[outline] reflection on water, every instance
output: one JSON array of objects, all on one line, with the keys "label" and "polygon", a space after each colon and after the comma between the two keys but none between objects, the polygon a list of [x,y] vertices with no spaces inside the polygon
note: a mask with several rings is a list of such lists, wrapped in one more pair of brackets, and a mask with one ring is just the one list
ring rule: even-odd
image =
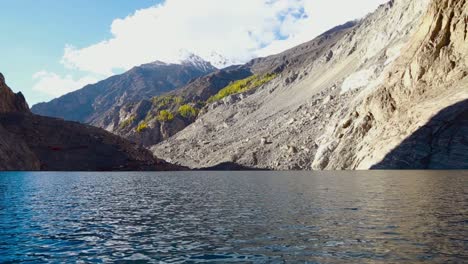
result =
[{"label": "reflection on water", "polygon": [[468,201],[468,172],[333,172],[321,173],[299,172],[180,172],[176,173],[0,173],[0,263],[24,261],[41,262],[108,262],[119,260],[146,262],[183,263],[211,262],[272,263],[297,262],[320,263],[436,263],[468,261],[467,245]]}]

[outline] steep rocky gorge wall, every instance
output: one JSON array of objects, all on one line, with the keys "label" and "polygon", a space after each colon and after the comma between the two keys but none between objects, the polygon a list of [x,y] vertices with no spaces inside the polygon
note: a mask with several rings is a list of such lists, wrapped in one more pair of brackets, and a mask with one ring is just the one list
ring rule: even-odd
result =
[{"label": "steep rocky gorge wall", "polygon": [[[434,142],[431,138],[444,128],[444,122],[463,128],[465,122],[463,113],[468,107],[466,103],[458,104],[452,115],[443,115],[437,126],[427,124],[436,114],[468,98],[468,69],[467,65],[468,45],[467,33],[468,5],[465,0],[439,0],[432,1],[427,14],[407,47],[385,78],[384,84],[366,94],[362,100],[358,100],[350,109],[337,116],[325,135],[321,140],[321,146],[313,163],[314,169],[351,168],[366,169],[379,162],[378,168],[468,168],[467,154],[460,155],[460,149],[467,149],[467,133],[464,139],[459,136],[457,141],[449,140],[458,132],[454,130],[450,133],[445,133],[442,141],[447,145],[441,155],[440,148],[433,148]],[[423,126],[432,133],[416,133],[420,136],[412,137],[413,148],[399,149],[399,155],[388,154]],[[387,159],[380,163],[388,155],[392,155],[393,163]],[[437,154],[437,160],[429,158]]]},{"label": "steep rocky gorge wall", "polygon": [[[269,59],[282,58],[284,62],[279,77],[270,83],[252,92],[230,96],[212,107],[193,124],[168,140],[151,148],[154,153],[176,163],[196,168],[231,162],[248,167],[276,169],[345,169],[368,168],[382,161],[388,153],[440,111],[466,98],[466,22],[466,1],[394,0],[384,5],[364,19],[331,35],[325,34],[315,40]],[[296,57],[303,49],[308,51]]]}]

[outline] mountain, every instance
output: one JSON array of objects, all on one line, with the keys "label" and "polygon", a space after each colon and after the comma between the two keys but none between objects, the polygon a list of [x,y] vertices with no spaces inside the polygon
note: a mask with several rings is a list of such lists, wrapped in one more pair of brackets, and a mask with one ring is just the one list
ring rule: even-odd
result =
[{"label": "mountain", "polygon": [[[145,100],[114,107],[102,115],[98,122],[92,124],[144,146],[148,147],[160,142],[174,135],[195,121],[200,110],[205,106],[208,99],[231,82],[251,76],[252,73],[248,67],[233,67],[231,68],[217,71],[196,79],[186,85],[175,90],[159,96],[154,97],[150,100]],[[174,117],[167,120],[161,120],[158,116],[161,111],[168,111]],[[185,109],[186,111],[178,111]]]},{"label": "mountain", "polygon": [[376,168],[385,169],[468,168],[468,142],[467,123],[468,102],[467,31],[468,3],[464,0],[391,0],[361,20],[343,25],[323,34],[315,39],[278,55],[256,59],[243,66],[257,75],[276,73],[272,80],[247,90],[242,89],[210,103],[202,109],[195,122],[173,136],[151,148],[155,154],[177,164],[197,168],[232,163],[251,168],[282,169],[361,169]]},{"label": "mountain", "polygon": [[70,93],[46,103],[40,103],[32,107],[32,112],[39,115],[63,118],[63,119],[85,123],[89,123],[98,122],[99,118],[107,111],[113,107],[150,98],[172,90],[185,85],[197,77],[205,75],[216,70],[211,64],[192,54],[179,64],[170,64],[158,61],[136,67],[120,75],[113,76],[96,84],[88,85],[81,89]]},{"label": "mountain", "polygon": [[[56,113],[67,118],[90,123],[148,148],[156,155],[173,163],[197,169],[202,168],[307,169],[445,169],[468,168],[468,148],[467,31],[467,4],[465,0],[391,0],[364,18],[335,27],[312,40],[277,55],[254,59],[243,65],[224,67],[233,63],[214,53],[210,59],[223,69],[218,70],[200,58],[189,54],[184,62],[178,64],[154,63],[137,67],[122,75],[114,77],[43,105],[34,106],[33,110],[48,115]],[[198,75],[181,82],[165,83],[168,79],[179,80],[177,70],[185,67],[198,69]],[[146,68],[158,77],[153,79],[134,72]]]},{"label": "mountain", "polygon": [[[468,25],[468,2],[464,0],[432,0],[427,12],[407,46],[402,50],[401,54],[384,77],[382,84],[360,101],[356,101],[348,115],[354,110],[371,118],[367,125],[372,128],[366,133],[362,134],[358,130],[360,118],[351,118],[348,135],[337,141],[337,137],[329,129],[324,138],[324,142],[336,142],[334,149],[323,157],[317,157],[313,164],[317,168],[329,168],[339,166],[346,166],[359,168],[420,169],[468,169]],[[347,146],[352,141],[357,143],[348,154],[342,156]],[[321,164],[322,159],[329,160],[328,164]]]},{"label": "mountain", "polygon": [[0,74],[0,170],[59,170],[87,171],[106,170],[164,170],[181,169],[181,167],[172,165],[153,157],[150,152],[101,129],[73,122],[69,122],[53,118],[38,116],[31,113],[21,93],[14,94],[6,84],[4,76]]},{"label": "mountain", "polygon": [[[330,30],[317,39],[281,54],[264,58],[257,58],[243,65],[231,66],[198,78],[192,81],[187,85],[151,99],[134,102],[115,107],[103,114],[98,122],[91,123],[146,147],[152,146],[173,136],[197,120],[197,116],[206,112],[216,106],[219,102],[212,104],[208,102],[210,98],[217,95],[223,89],[228,89],[231,83],[233,87],[238,83],[246,80],[257,81],[268,75],[274,75],[282,73],[290,74],[295,70],[299,70],[302,65],[309,64],[324,55],[320,52],[329,46],[330,41],[340,37],[349,29],[356,25],[353,21],[334,28]],[[168,111],[173,118],[165,120],[158,117],[161,111]],[[293,74],[286,80],[292,83],[297,76]],[[188,108],[192,113],[185,113]]]},{"label": "mountain", "polygon": [[216,67],[220,69],[226,68],[231,65],[235,64],[233,61],[216,52],[211,52],[209,56],[206,58],[207,60],[208,61]]}]

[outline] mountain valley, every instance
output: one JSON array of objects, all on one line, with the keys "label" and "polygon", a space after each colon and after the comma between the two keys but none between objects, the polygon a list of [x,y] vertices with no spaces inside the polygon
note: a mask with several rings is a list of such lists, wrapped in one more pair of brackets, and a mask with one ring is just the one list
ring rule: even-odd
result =
[{"label": "mountain valley", "polygon": [[[364,18],[335,27],[312,40],[279,54],[252,60],[245,64],[218,69],[195,55],[186,63],[170,64],[159,62],[144,65],[51,101],[32,106],[34,114],[57,117],[97,126],[151,150],[154,155],[175,164],[195,169],[214,167],[220,164],[234,164],[243,168],[278,170],[371,169],[453,169],[468,168],[467,118],[468,104],[468,43],[468,3],[464,0],[391,0]],[[19,105],[13,101],[8,105]]]}]

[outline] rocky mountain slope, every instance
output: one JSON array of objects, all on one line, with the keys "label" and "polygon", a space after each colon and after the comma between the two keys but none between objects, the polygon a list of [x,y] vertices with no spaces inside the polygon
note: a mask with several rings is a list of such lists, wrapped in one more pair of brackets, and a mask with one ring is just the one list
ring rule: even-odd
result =
[{"label": "rocky mountain slope", "polygon": [[[328,146],[327,151],[321,151],[316,157],[313,164],[314,168],[332,168],[336,167],[353,168],[367,168],[377,163],[376,168],[416,168],[423,169],[468,168],[468,140],[467,127],[468,69],[468,2],[464,0],[433,0],[430,5],[427,12],[411,40],[398,59],[386,74],[383,83],[374,90],[364,91],[349,108],[336,117],[347,118],[348,128],[339,132],[339,124],[335,120],[335,128],[329,126],[323,140]],[[352,114],[369,117],[365,124],[366,129],[362,130],[362,118],[352,116]],[[339,133],[347,133],[346,137],[338,138]],[[352,141],[354,146],[349,148]]]},{"label": "rocky mountain slope", "polygon": [[21,93],[14,94],[6,84],[4,77],[0,73],[0,170],[72,170],[76,171],[89,170],[165,170],[180,169],[180,167],[171,165],[161,160],[155,159],[150,152],[101,129],[73,122],[68,122],[53,118],[37,116],[31,113]]},{"label": "rocky mountain slope", "polygon": [[[139,102],[125,104],[119,107],[115,107],[103,115],[99,122],[94,124],[107,130],[144,146],[148,147],[158,143],[172,136],[194,122],[200,110],[206,105],[206,101],[213,95],[233,81],[245,78],[252,75],[251,71],[245,67],[234,67],[218,71],[198,78],[187,85],[167,93],[163,95],[154,97],[150,100],[143,100]],[[169,118],[161,118],[159,114],[163,111],[169,113]]]},{"label": "rocky mountain slope", "polygon": [[231,95],[207,106],[195,122],[174,136],[151,148],[154,153],[173,162],[194,168],[214,166],[223,163],[236,163],[245,167],[277,169],[345,169],[386,168],[467,168],[467,136],[459,131],[466,131],[466,104],[464,100],[468,98],[467,74],[467,4],[465,0],[392,0],[362,20],[344,25],[322,35],[316,39],[278,55],[255,60],[247,64],[252,72],[274,72],[278,74],[274,80],[247,92]]},{"label": "rocky mountain slope", "polygon": [[70,93],[46,103],[37,104],[32,107],[32,112],[39,115],[63,118],[64,120],[78,121],[83,123],[96,124],[102,121],[101,118],[106,112],[125,104],[151,98],[187,84],[192,80],[200,76],[203,76],[216,70],[210,63],[204,61],[198,57],[192,55],[180,64],[168,64],[158,61],[136,67],[123,74],[114,76],[92,85],[88,85],[81,89]]},{"label": "rocky mountain slope", "polygon": [[[211,105],[208,101],[212,96],[216,96],[220,91],[228,87],[232,83],[240,82],[249,78],[260,79],[267,75],[271,76],[284,72],[291,75],[286,82],[292,82],[297,78],[303,78],[292,72],[294,68],[300,72],[300,67],[324,55],[321,51],[334,39],[341,37],[344,32],[356,24],[351,22],[332,29],[316,40],[304,44],[278,55],[255,59],[244,65],[232,66],[198,78],[187,85],[149,100],[143,100],[139,102],[126,104],[120,107],[115,107],[105,113],[98,123],[93,124],[147,147],[151,146],[169,138],[194,122],[199,113],[205,113],[220,102]],[[165,119],[158,118],[160,111],[168,111],[173,118]],[[190,109],[190,113],[186,114],[186,109]]]}]

